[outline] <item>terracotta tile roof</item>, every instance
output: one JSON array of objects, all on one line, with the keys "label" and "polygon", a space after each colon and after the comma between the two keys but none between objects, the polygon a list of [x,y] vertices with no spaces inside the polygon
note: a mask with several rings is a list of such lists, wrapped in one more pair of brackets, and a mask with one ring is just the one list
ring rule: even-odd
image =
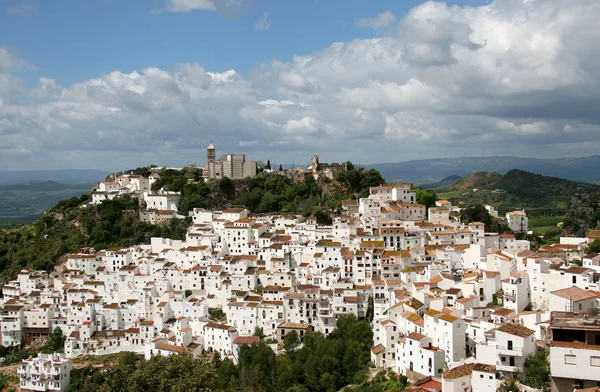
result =
[{"label": "terracotta tile roof", "polygon": [[550,343],[551,347],[559,347],[564,348],[579,349],[596,350],[600,351],[600,346],[596,345],[589,345],[585,343],[579,342],[569,342],[553,341]]},{"label": "terracotta tile roof", "polygon": [[260,338],[257,336],[239,336],[234,339],[233,343],[241,345],[242,344],[257,344],[260,342]]},{"label": "terracotta tile roof", "polygon": [[505,317],[513,313],[514,311],[511,309],[505,308],[501,308],[494,311],[493,314],[496,315],[503,317]]},{"label": "terracotta tile roof", "polygon": [[423,340],[426,336],[418,333],[416,332],[411,332],[407,337],[411,339],[419,341]]},{"label": "terracotta tile roof", "polygon": [[288,323],[281,323],[278,327],[278,328],[291,329],[308,329],[312,328],[312,324],[300,323],[286,322]]},{"label": "terracotta tile roof", "polygon": [[460,298],[456,300],[456,302],[464,304],[474,300],[478,298],[479,297],[463,297],[465,298]]},{"label": "terracotta tile roof", "polygon": [[453,321],[459,320],[459,318],[450,314],[445,314],[441,316],[438,318],[444,321],[451,322],[455,322]]},{"label": "terracotta tile roof", "polygon": [[585,267],[575,266],[571,266],[571,267],[565,270],[565,272],[570,273],[576,274],[580,274],[584,273],[589,269]]},{"label": "terracotta tile roof", "polygon": [[594,294],[587,291],[576,286],[573,287],[552,291],[551,294],[567,299],[574,301],[579,301],[591,298],[596,297]]},{"label": "terracotta tile roof", "polygon": [[429,309],[423,313],[426,315],[431,316],[433,317],[441,313],[440,311],[433,309]]},{"label": "terracotta tile roof", "polygon": [[536,332],[520,324],[514,323],[505,323],[496,329],[498,331],[506,333],[524,338],[529,337]]},{"label": "terracotta tile roof", "polygon": [[234,327],[224,324],[212,322],[209,322],[204,326],[208,328],[213,328],[218,329],[227,330]]},{"label": "terracotta tile roof", "polygon": [[454,379],[463,377],[471,375],[474,367],[475,367],[475,364],[466,364],[450,369],[443,373],[443,379]]},{"label": "terracotta tile roof", "polygon": [[490,373],[494,373],[496,372],[496,368],[494,365],[482,364],[478,363],[474,366],[473,370],[478,371],[486,372]]},{"label": "terracotta tile roof", "polygon": [[383,344],[379,344],[375,346],[374,346],[371,351],[373,352],[373,354],[377,355],[385,351],[385,346],[381,345]]},{"label": "terracotta tile roof", "polygon": [[160,350],[180,353],[184,352],[184,347],[170,344],[161,342],[156,344],[155,347]]}]

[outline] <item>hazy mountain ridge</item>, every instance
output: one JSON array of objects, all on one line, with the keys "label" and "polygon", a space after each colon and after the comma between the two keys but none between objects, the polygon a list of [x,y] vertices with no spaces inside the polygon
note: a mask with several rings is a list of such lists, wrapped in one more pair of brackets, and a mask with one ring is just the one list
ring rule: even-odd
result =
[{"label": "hazy mountain ridge", "polygon": [[420,160],[416,160],[394,163],[386,163],[367,165],[362,166],[379,170],[387,182],[398,181],[409,181],[415,183],[433,183],[453,175],[464,177],[474,172],[495,172],[503,174],[515,169],[548,176],[562,178],[574,181],[595,182],[600,182],[600,173],[597,169],[600,165],[600,155],[578,158],[543,159],[531,158],[505,157],[500,156],[492,157],[477,157],[443,158]]},{"label": "hazy mountain ridge", "polygon": [[94,184],[103,180],[111,173],[102,170],[86,169],[67,169],[63,170],[34,170],[12,171],[0,171],[0,185],[15,184],[20,184],[32,182],[45,182],[50,181],[65,184]]},{"label": "hazy mountain ridge", "polygon": [[0,227],[4,223],[8,222],[34,220],[40,217],[44,211],[54,206],[58,201],[72,197],[78,197],[82,194],[89,192],[93,185],[89,183],[87,184],[65,184],[53,181],[31,181],[26,183],[5,185],[0,185]]}]

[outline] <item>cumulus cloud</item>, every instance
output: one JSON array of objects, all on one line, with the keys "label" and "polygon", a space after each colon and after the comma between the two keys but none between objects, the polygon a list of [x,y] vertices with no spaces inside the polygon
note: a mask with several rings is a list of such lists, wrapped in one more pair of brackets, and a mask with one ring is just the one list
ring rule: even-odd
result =
[{"label": "cumulus cloud", "polygon": [[390,26],[396,22],[396,17],[391,11],[387,10],[371,18],[360,18],[355,21],[355,26],[362,28],[366,28],[379,29]]},{"label": "cumulus cloud", "polygon": [[218,11],[218,12],[230,15],[237,15],[238,10],[242,7],[250,5],[250,0],[166,0],[164,10],[168,12],[187,12],[199,10],[204,11]]},{"label": "cumulus cloud", "polygon": [[411,10],[387,36],[335,43],[317,52],[295,57],[287,62],[275,61],[261,65],[244,76],[235,71],[211,72],[198,64],[179,64],[169,71],[151,67],[135,72],[116,71],[66,87],[49,78],[41,78],[36,88],[24,90],[13,72],[28,63],[4,49],[0,49],[0,163],[5,167],[100,167],[110,164],[110,169],[152,163],[204,163],[204,148],[211,140],[221,152],[244,152],[256,159],[299,162],[317,152],[329,161],[351,160],[362,163],[445,156],[486,155],[513,155],[555,157],[558,150],[567,155],[596,154],[600,132],[600,93],[597,69],[600,58],[600,28],[596,22],[600,16],[600,6],[589,2],[497,0],[487,5],[475,7],[450,6],[439,2],[427,2]]}]

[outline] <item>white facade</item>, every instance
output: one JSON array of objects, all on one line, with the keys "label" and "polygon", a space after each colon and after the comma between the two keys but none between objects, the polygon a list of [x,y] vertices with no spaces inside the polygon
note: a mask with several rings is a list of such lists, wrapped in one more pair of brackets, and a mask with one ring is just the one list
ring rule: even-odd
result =
[{"label": "white facade", "polygon": [[70,384],[70,374],[72,367],[70,361],[65,358],[63,354],[58,354],[40,354],[35,358],[23,361],[16,371],[19,376],[20,386],[22,390],[43,391],[65,391]]},{"label": "white facade", "polygon": [[513,232],[528,233],[528,218],[524,210],[519,211],[515,211],[506,213],[506,219],[509,227]]}]

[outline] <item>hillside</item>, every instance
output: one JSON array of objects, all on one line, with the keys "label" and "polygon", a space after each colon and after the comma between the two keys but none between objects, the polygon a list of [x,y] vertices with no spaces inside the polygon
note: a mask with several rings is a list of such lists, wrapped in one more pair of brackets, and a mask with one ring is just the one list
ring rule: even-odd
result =
[{"label": "hillside", "polygon": [[420,184],[419,187],[426,190],[432,190],[449,187],[457,181],[463,177],[456,175],[451,175],[437,182],[431,183]]},{"label": "hillside", "polygon": [[503,175],[498,173],[476,172],[464,177],[457,180],[451,185],[447,189],[454,190],[469,190],[485,188],[491,187],[494,188],[495,184],[500,181],[503,177]]},{"label": "hillside", "polygon": [[366,168],[373,168],[379,171],[388,182],[399,181],[406,181],[416,183],[433,183],[452,175],[463,177],[475,172],[495,172],[503,174],[515,169],[543,175],[568,179],[572,181],[591,182],[600,182],[600,173],[597,169],[600,165],[600,155],[577,158],[543,159],[510,157],[469,157],[416,160],[394,163],[386,163],[365,165]]},{"label": "hillside", "polygon": [[[64,254],[74,252],[83,247],[93,247],[97,249],[146,243],[154,236],[160,236],[183,240],[191,219],[173,219],[168,225],[156,226],[140,221],[138,211],[138,200],[118,199],[106,201],[99,205],[89,205],[89,193],[78,198],[74,197],[60,202],[46,212],[39,220],[23,226],[7,230],[0,230],[0,278],[11,278],[21,269],[27,267],[50,270],[60,261]],[[326,178],[316,181],[310,173],[298,180],[278,173],[261,173],[255,177],[241,180],[222,179],[206,182],[198,181],[198,169],[190,167],[182,170],[164,169],[160,171],[161,179],[155,185],[166,190],[182,192],[178,213],[185,215],[193,208],[222,209],[229,207],[244,207],[255,213],[282,213],[314,215],[321,224],[331,222],[331,213],[341,212],[341,200],[368,194],[369,187],[381,184],[383,180],[378,171],[353,168],[332,180]]]},{"label": "hillside", "polygon": [[0,228],[9,226],[16,223],[38,219],[46,210],[54,206],[58,201],[86,193],[91,189],[92,185],[88,184],[64,184],[53,181],[32,181],[25,183],[6,185],[0,185]]},{"label": "hillside", "polygon": [[576,194],[594,193],[600,191],[600,186],[591,184],[575,182],[559,178],[544,176],[520,170],[511,170],[503,175],[498,173],[476,172],[458,180],[449,187],[438,191],[438,197],[448,199],[458,206],[477,204],[489,204],[499,208],[501,215],[509,210],[525,208],[531,216],[544,215],[564,215],[568,207],[572,196]]}]

